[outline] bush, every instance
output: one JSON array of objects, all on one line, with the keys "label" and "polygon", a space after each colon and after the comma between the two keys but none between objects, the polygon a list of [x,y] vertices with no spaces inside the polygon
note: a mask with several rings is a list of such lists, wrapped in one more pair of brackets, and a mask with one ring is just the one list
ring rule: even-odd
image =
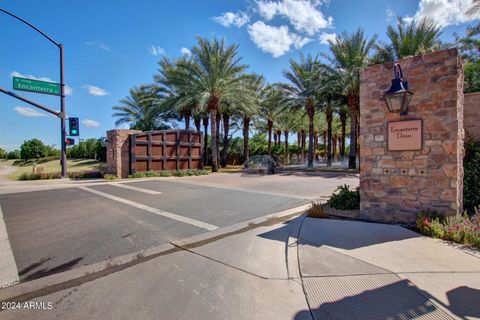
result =
[{"label": "bush", "polygon": [[115,175],[109,174],[104,174],[103,177],[105,180],[115,180],[117,177]]},{"label": "bush", "polygon": [[[42,173],[24,173],[17,177],[18,180],[26,181],[27,180],[40,180],[61,179],[61,172],[44,172]],[[98,178],[102,178],[104,174],[100,171],[84,171],[82,172],[68,172],[68,177],[71,179],[79,179]]]},{"label": "bush", "polygon": [[465,143],[464,171],[464,189],[463,193],[464,199],[464,208],[469,214],[473,214],[476,208],[480,207],[480,188],[478,183],[480,180],[480,141],[476,141],[470,138]]},{"label": "bush", "polygon": [[308,213],[308,217],[319,218],[325,218],[326,216],[322,203],[319,201],[312,201],[312,206],[309,210]]},{"label": "bush", "polygon": [[475,247],[480,249],[480,215],[477,210],[470,218],[466,213],[463,215],[450,216],[445,218],[437,213],[430,211],[422,211],[417,216],[417,227],[421,233],[432,237],[450,241]]},{"label": "bush", "polygon": [[338,210],[356,210],[360,209],[360,196],[358,187],[355,191],[350,190],[349,186],[345,184],[345,185],[337,187],[337,188],[327,202],[329,206]]},{"label": "bush", "polygon": [[157,171],[137,172],[131,175],[129,175],[129,178],[136,178],[157,177],[169,177],[173,176],[180,177],[189,176],[193,176],[208,175],[208,171],[200,169],[188,169],[186,170],[181,170],[171,171],[167,170]]}]

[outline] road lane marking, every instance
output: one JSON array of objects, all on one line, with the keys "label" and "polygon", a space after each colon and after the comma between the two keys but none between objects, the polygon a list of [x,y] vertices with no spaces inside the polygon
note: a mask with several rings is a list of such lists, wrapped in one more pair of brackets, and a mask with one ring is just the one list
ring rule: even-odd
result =
[{"label": "road lane marking", "polygon": [[0,205],[0,288],[12,285],[19,281],[18,270],[16,265],[14,256],[11,248],[5,223],[4,224],[3,213]]},{"label": "road lane marking", "polygon": [[152,195],[155,195],[162,194],[162,192],[151,190],[133,186],[127,184],[117,183],[111,183],[107,185],[110,185],[123,188],[132,190],[145,193]]},{"label": "road lane marking", "polygon": [[219,227],[204,222],[168,212],[155,208],[139,203],[122,198],[106,193],[93,189],[87,187],[81,186],[79,189],[93,193],[115,201],[129,205],[161,216],[174,220],[188,224],[211,231],[216,229]]}]

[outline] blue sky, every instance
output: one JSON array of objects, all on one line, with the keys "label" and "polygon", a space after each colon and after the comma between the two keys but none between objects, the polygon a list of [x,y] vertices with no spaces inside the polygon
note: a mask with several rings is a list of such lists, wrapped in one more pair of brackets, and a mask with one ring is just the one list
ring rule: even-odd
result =
[{"label": "blue sky", "polygon": [[[57,41],[65,45],[65,78],[70,91],[67,97],[67,114],[81,118],[81,138],[104,137],[106,130],[114,128],[111,108],[127,94],[132,86],[151,82],[157,68],[157,62],[163,54],[174,57],[186,54],[195,43],[195,36],[225,37],[227,42],[240,44],[239,52],[250,71],[263,74],[269,82],[283,81],[282,70],[288,67],[288,59],[297,57],[301,53],[329,52],[325,40],[343,31],[355,31],[360,25],[369,36],[377,33],[384,41],[386,25],[394,23],[396,15],[415,17],[431,16],[443,26],[442,40],[451,40],[453,32],[464,34],[466,26],[475,23],[462,13],[473,0],[407,0],[401,1],[379,0],[332,0],[328,1],[282,0],[215,1],[211,0],[173,1],[144,0],[140,1],[122,0],[111,1],[51,0],[3,0],[0,7],[16,14],[36,25]],[[12,90],[12,75],[29,76],[59,81],[58,49],[26,26],[0,12],[0,87]],[[49,144],[59,145],[59,120],[4,94],[0,94],[0,147],[9,150],[16,148],[25,140],[36,137]],[[24,96],[59,110],[59,97],[19,92]]]}]

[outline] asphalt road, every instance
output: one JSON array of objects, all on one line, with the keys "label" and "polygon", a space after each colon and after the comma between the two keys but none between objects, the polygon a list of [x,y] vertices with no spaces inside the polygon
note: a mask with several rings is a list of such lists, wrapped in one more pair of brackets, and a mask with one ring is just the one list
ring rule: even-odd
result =
[{"label": "asphalt road", "polygon": [[309,202],[311,200],[282,195],[268,194],[264,192],[235,190],[162,180],[128,183],[129,189],[112,185],[102,185],[74,188],[7,194],[0,195],[0,203],[21,282],[26,281],[117,256],[139,251],[157,245],[202,233],[217,227],[221,227],[295,207]]}]

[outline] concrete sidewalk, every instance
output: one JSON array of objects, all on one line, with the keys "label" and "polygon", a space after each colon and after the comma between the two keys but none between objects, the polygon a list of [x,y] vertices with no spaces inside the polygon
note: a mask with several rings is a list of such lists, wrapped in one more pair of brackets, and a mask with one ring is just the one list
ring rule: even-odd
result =
[{"label": "concrete sidewalk", "polygon": [[447,319],[454,317],[473,319],[480,319],[480,258],[441,241],[425,237],[399,226],[361,222],[305,218],[300,233],[298,250],[301,275],[312,314],[315,319]]},{"label": "concrete sidewalk", "polygon": [[337,220],[305,218],[301,216],[287,221],[272,218],[247,222],[238,227],[232,226],[172,243],[152,258],[83,282],[34,299],[35,302],[52,303],[53,307],[45,310],[21,309],[0,312],[0,319],[260,319],[425,319],[480,318],[480,259],[445,243],[424,237],[398,226]]}]

